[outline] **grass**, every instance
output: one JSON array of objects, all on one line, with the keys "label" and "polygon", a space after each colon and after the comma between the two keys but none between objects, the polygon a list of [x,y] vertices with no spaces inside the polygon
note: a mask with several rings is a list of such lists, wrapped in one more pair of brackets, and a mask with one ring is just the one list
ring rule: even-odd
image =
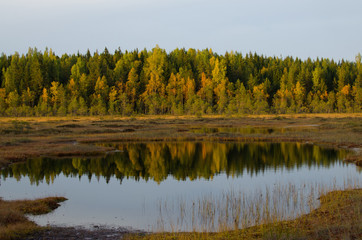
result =
[{"label": "grass", "polygon": [[55,209],[59,206],[59,203],[66,200],[66,198],[60,197],[51,197],[47,198],[33,200],[25,200],[7,201],[0,199],[0,239],[4,240],[11,239],[19,239],[42,229],[34,223],[26,218],[25,214],[29,214],[36,215],[48,213]]},{"label": "grass", "polygon": [[343,190],[337,190],[323,194],[320,198],[320,206],[309,213],[301,216],[293,220],[273,220],[265,223],[261,223],[255,226],[234,230],[227,230],[216,232],[202,231],[204,232],[166,232],[150,234],[130,234],[124,237],[124,239],[141,239],[145,240],[158,239],[178,239],[182,240],[195,239],[268,239],[328,239],[362,239],[362,189]]},{"label": "grass", "polygon": [[[161,201],[159,207],[159,217],[158,226],[153,231],[165,232],[166,231],[176,232],[183,231],[206,232],[223,232],[231,230],[246,229],[254,226],[269,225],[296,218],[306,213],[312,212],[320,205],[317,196],[323,196],[328,192],[337,190],[336,180],[329,184],[314,183],[279,183],[264,189],[254,189],[250,192],[246,192],[242,189],[232,189],[219,195],[215,195],[211,193],[190,201],[186,201],[181,198],[175,201]],[[356,189],[360,188],[359,179],[347,178],[342,189]]]},{"label": "grass", "polygon": [[[352,148],[361,148],[362,144],[362,114],[306,114],[284,115],[222,116],[214,115],[198,117],[192,116],[149,116],[127,117],[110,116],[96,117],[76,117],[0,118],[0,166],[5,166],[13,162],[22,161],[28,158],[43,156],[54,156],[97,155],[113,150],[100,146],[95,146],[91,143],[113,141],[213,141],[241,141],[246,142],[259,141],[280,142],[284,141],[297,142],[310,142],[337,147]],[[348,159],[354,162],[360,162],[362,158],[362,152],[357,152]],[[217,131],[204,131],[203,129],[216,129]],[[250,129],[260,129],[260,131],[250,131]],[[268,132],[268,129],[276,129],[272,132]]]}]

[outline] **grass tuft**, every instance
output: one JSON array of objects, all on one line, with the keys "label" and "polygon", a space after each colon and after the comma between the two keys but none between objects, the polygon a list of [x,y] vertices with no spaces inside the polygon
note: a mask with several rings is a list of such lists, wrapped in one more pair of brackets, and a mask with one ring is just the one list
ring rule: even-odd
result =
[{"label": "grass tuft", "polygon": [[25,214],[31,214],[36,215],[48,213],[57,208],[60,202],[67,200],[66,198],[62,197],[48,197],[48,198],[33,200],[27,200],[5,201],[0,199],[0,239],[4,240],[17,239],[21,239],[26,236],[35,232],[41,230],[41,228],[27,218],[26,219]]}]

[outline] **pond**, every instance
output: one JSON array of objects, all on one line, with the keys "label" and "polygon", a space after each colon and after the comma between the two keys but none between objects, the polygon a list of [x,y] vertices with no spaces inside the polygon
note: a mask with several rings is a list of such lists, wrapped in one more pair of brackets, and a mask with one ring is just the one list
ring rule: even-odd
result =
[{"label": "pond", "polygon": [[35,198],[51,196],[63,196],[69,199],[53,212],[44,216],[28,216],[40,225],[51,225],[91,227],[97,225],[118,226],[149,231],[168,230],[192,230],[213,231],[221,228],[244,227],[260,223],[276,216],[281,219],[291,218],[307,212],[318,205],[318,194],[333,188],[342,188],[349,184],[358,185],[361,179],[360,171],[354,164],[346,164],[342,162],[348,151],[325,148],[310,144],[292,143],[243,143],[193,142],[149,142],[147,143],[112,143],[102,145],[116,147],[116,151],[101,158],[69,158],[61,159],[39,158],[16,164],[1,170],[1,184],[0,189],[1,197],[7,200],[12,199]]}]

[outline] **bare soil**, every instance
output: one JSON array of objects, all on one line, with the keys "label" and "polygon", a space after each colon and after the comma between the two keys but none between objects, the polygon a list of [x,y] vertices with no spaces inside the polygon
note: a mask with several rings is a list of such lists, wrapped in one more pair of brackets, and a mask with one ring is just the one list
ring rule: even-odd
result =
[{"label": "bare soil", "polygon": [[93,229],[87,229],[80,227],[52,227],[38,232],[32,236],[25,238],[25,240],[85,240],[83,239],[90,240],[100,240],[98,239],[107,240],[111,240],[124,238],[123,237],[127,234],[133,233],[139,235],[145,234],[143,232],[135,231],[123,228],[111,228],[95,226]]}]

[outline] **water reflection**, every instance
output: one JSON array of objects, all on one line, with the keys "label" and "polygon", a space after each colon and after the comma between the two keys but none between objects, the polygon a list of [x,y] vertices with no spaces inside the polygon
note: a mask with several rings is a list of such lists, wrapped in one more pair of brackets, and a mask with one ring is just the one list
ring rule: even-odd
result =
[{"label": "water reflection", "polygon": [[296,125],[276,128],[260,127],[201,127],[203,126],[195,127],[191,128],[190,131],[194,133],[202,134],[225,133],[244,134],[248,135],[257,134],[264,134],[262,135],[268,134],[266,135],[277,133],[277,134],[289,132],[312,131],[318,131],[318,125],[312,125]]},{"label": "water reflection", "polygon": [[125,178],[131,178],[135,180],[153,180],[159,183],[165,180],[170,175],[177,180],[194,180],[200,178],[208,180],[223,172],[228,176],[240,176],[246,173],[252,176],[263,172],[268,169],[292,169],[304,166],[319,166],[328,167],[346,156],[346,151],[322,148],[318,146],[298,143],[245,143],[187,142],[175,142],[165,143],[152,142],[148,143],[136,143],[102,144],[115,147],[119,150],[102,158],[77,158],[56,160],[48,158],[40,158],[29,160],[25,163],[14,164],[7,168],[0,171],[4,180],[9,177],[19,179],[24,176],[28,176],[32,184],[38,184],[44,180],[49,184],[60,174],[73,177],[87,176],[90,180],[94,177],[99,178],[104,177],[108,183],[113,176],[121,182]]}]

